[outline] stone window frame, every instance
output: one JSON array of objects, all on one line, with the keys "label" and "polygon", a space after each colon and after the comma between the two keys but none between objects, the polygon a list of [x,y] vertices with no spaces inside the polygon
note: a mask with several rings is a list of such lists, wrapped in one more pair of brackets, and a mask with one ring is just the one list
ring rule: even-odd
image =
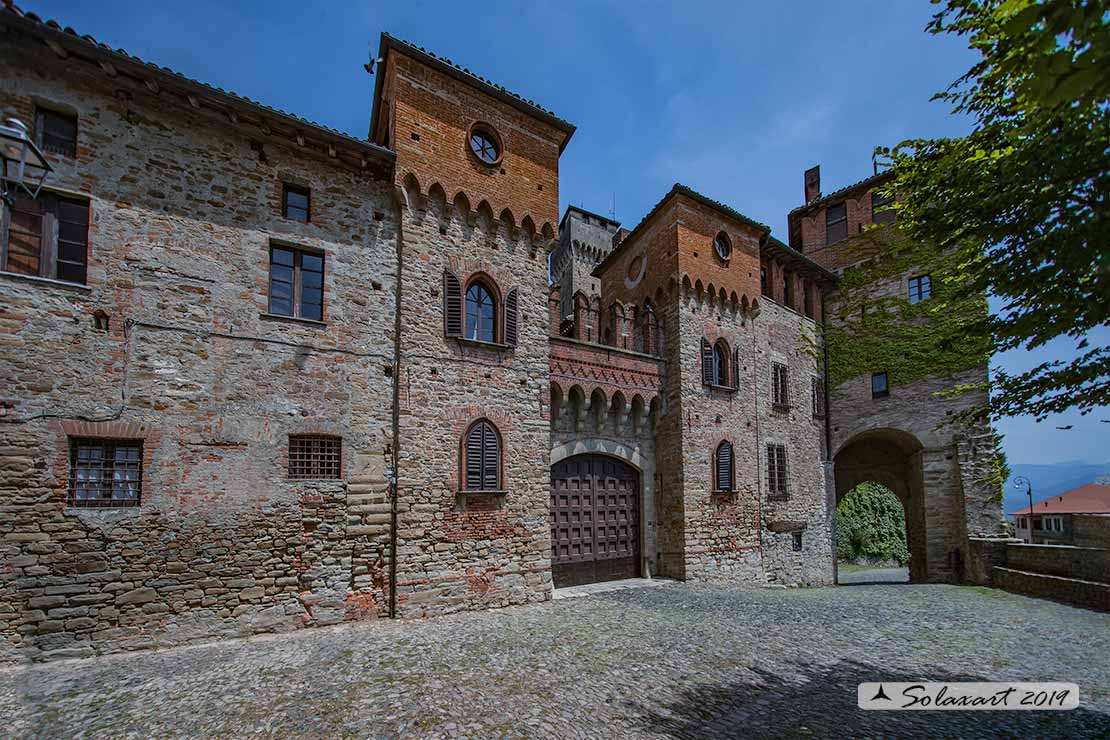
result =
[{"label": "stone window frame", "polygon": [[[508,492],[505,481],[506,470],[505,437],[498,425],[494,420],[486,416],[482,416],[470,422],[459,439],[459,448],[458,493],[463,494],[495,494],[502,495]],[[497,478],[494,488],[490,488],[483,486],[473,487],[468,476],[468,443],[472,434],[481,424],[491,430],[495,438]],[[479,484],[486,482],[482,479]],[[482,451],[483,456],[487,450]]]}]

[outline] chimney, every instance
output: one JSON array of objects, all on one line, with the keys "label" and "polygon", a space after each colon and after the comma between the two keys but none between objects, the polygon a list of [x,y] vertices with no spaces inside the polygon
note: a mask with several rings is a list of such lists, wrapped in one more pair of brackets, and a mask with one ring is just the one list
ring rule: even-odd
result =
[{"label": "chimney", "polygon": [[805,203],[807,204],[820,197],[821,193],[820,186],[820,167],[817,165],[807,170],[804,175],[805,193]]}]

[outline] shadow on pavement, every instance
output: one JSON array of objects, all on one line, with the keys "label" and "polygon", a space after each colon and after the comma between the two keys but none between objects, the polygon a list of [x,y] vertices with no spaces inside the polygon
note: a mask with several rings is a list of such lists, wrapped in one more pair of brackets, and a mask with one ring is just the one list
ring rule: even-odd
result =
[{"label": "shadow on pavement", "polygon": [[1078,738],[1110,737],[1110,714],[1084,708],[1081,685],[1080,708],[1068,711],[864,711],[857,707],[857,684],[869,681],[991,681],[1000,679],[991,676],[935,672],[927,676],[901,674],[894,670],[854,661],[841,661],[827,666],[788,664],[785,676],[763,667],[752,667],[750,680],[724,685],[708,685],[685,691],[681,698],[672,704],[649,708],[632,702],[632,708],[643,713],[640,723],[645,733],[676,738],[851,737],[1060,737]]}]

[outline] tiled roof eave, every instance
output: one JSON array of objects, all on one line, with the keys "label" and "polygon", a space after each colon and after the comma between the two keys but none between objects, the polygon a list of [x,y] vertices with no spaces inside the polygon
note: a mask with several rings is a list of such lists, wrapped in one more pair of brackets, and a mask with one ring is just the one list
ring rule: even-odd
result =
[{"label": "tiled roof eave", "polygon": [[825,195],[819,197],[810,202],[794,208],[789,212],[790,216],[822,205],[846,196],[856,190],[871,187],[891,177],[892,173],[888,170],[875,174]]},{"label": "tiled roof eave", "polygon": [[188,77],[178,72],[152,63],[101,43],[91,36],[79,34],[71,28],[62,28],[57,22],[41,19],[33,13],[25,13],[14,6],[0,6],[0,23],[11,26],[31,37],[41,39],[54,54],[62,58],[73,57],[88,63],[99,65],[106,75],[113,77],[124,75],[144,84],[152,94],[170,92],[182,97],[195,109],[206,107],[215,108],[226,114],[233,123],[239,114],[257,117],[264,134],[273,123],[323,143],[326,149],[341,148],[355,154],[366,167],[371,159],[391,164],[396,157],[391,150],[312,121]]}]

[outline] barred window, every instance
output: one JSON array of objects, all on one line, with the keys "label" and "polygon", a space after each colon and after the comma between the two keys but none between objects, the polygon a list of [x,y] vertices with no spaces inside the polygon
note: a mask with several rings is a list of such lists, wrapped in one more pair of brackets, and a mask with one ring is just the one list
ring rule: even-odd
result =
[{"label": "barred window", "polygon": [[801,531],[796,531],[792,533],[792,550],[795,552],[801,552],[803,548],[803,535]]},{"label": "barred window", "polygon": [[785,497],[787,493],[786,450],[785,445],[777,444],[767,444],[767,471],[768,491],[770,496]]},{"label": "barred window", "polygon": [[811,380],[812,415],[816,418],[823,417],[825,412],[824,386],[820,378],[814,377]]},{"label": "barred window", "polygon": [[288,463],[288,479],[337,479],[341,477],[341,438],[321,435],[290,435],[289,440]]},{"label": "barred window", "polygon": [[138,506],[140,502],[142,467],[142,440],[77,439],[70,439],[71,472],[68,504],[72,506],[91,507],[123,507]]},{"label": "barred window", "polygon": [[772,398],[773,406],[781,408],[785,408],[789,406],[788,380],[788,373],[787,366],[779,363],[772,364]]}]

